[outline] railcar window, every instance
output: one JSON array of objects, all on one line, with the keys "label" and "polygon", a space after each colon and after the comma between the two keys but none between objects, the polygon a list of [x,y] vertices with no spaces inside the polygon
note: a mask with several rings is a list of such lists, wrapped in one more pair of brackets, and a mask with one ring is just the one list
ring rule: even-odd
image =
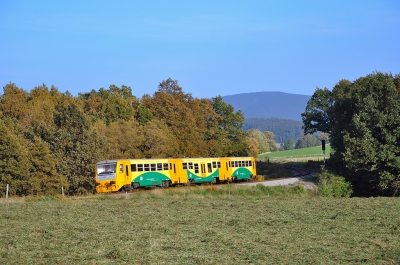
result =
[{"label": "railcar window", "polygon": [[191,169],[193,169],[193,163],[191,162],[188,163],[188,168]]},{"label": "railcar window", "polygon": [[187,169],[187,163],[185,161],[182,165],[183,169]]},{"label": "railcar window", "polygon": [[163,166],[162,163],[157,163],[157,170],[159,171],[163,170]]},{"label": "railcar window", "polygon": [[123,173],[124,171],[123,165],[121,163],[120,168],[120,173]]},{"label": "railcar window", "polygon": [[151,171],[156,171],[156,164],[154,163],[155,164],[150,164],[150,167]]},{"label": "railcar window", "polygon": [[169,163],[169,167],[171,171],[172,169],[172,163]]},{"label": "railcar window", "polygon": [[199,167],[197,163],[195,163],[194,166],[195,173],[199,173]]},{"label": "railcar window", "polygon": [[132,172],[136,172],[137,170],[137,165],[135,164],[131,164],[131,170]]},{"label": "railcar window", "polygon": [[138,167],[138,171],[141,172],[143,171],[143,164],[139,164],[137,165]]},{"label": "railcar window", "polygon": [[207,163],[208,172],[210,172],[208,173],[212,172],[212,164],[211,163]]},{"label": "railcar window", "polygon": [[150,171],[150,164],[144,164],[144,171]]},{"label": "railcar window", "polygon": [[213,168],[217,168],[217,162],[213,161],[215,162],[212,162],[212,164]]},{"label": "railcar window", "polygon": [[218,160],[217,165],[218,166],[216,167],[221,168],[221,164]]},{"label": "railcar window", "polygon": [[168,163],[164,163],[163,166],[164,170],[168,170]]},{"label": "railcar window", "polygon": [[234,167],[238,167],[238,161],[234,161]]}]

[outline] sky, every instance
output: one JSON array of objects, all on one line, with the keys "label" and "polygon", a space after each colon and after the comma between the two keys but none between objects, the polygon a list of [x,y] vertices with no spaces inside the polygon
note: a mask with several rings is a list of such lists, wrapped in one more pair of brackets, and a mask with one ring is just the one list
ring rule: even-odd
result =
[{"label": "sky", "polygon": [[183,91],[197,98],[208,98],[253,92],[277,91],[295,94],[312,95],[317,87],[331,89],[341,78],[352,81],[377,71],[400,74],[400,0],[311,0],[307,1],[261,0],[148,0],[112,1],[98,0],[62,1],[0,0],[0,84],[2,88],[10,82],[27,91],[44,84],[49,87],[53,85],[61,92],[69,91],[74,96],[114,85],[132,87],[132,94],[140,98],[145,94],[152,94],[157,91],[159,83],[169,78],[177,80]]}]

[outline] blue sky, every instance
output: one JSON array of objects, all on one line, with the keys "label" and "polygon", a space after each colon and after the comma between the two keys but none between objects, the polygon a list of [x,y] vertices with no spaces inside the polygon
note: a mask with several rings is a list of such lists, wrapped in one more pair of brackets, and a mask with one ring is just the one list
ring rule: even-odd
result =
[{"label": "blue sky", "polygon": [[135,96],[139,97],[156,92],[160,82],[170,77],[178,81],[184,92],[189,93],[198,98],[208,98],[249,92],[278,91],[297,94],[312,95],[316,87],[326,87],[330,89],[341,79],[353,80],[376,71],[400,73],[400,0],[363,0],[309,1],[249,0],[245,1],[203,0],[94,1],[44,1],[0,0],[0,83],[1,87],[11,82],[27,91],[42,84],[53,85],[61,92],[69,91],[73,96],[113,84],[130,86]]}]

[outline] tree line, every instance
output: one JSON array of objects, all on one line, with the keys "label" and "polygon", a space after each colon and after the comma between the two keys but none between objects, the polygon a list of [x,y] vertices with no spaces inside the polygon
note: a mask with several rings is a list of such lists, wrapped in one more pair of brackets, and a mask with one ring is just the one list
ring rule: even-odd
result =
[{"label": "tree line", "polygon": [[56,87],[38,86],[28,92],[11,83],[3,88],[4,92],[0,97],[0,196],[5,196],[5,184],[10,184],[10,194],[22,196],[29,195],[52,195],[60,193],[62,186],[68,195],[83,194],[94,192],[94,170],[96,161],[127,158],[209,157],[258,155],[262,142],[242,130],[244,118],[242,111],[235,112],[232,106],[223,102],[221,95],[211,99],[198,99],[183,91],[176,80],[170,78],[159,83],[157,91],[152,95],[145,94],[140,100],[134,96],[130,87],[112,85],[107,89],[102,88],[86,93],[81,93],[74,97],[69,92],[61,93]]},{"label": "tree line", "polygon": [[356,195],[365,196],[375,196],[379,195],[392,196],[399,196],[400,178],[400,74],[394,75],[387,73],[375,72],[352,82],[348,80],[341,80],[334,86],[332,90],[317,88],[308,103],[305,111],[302,115],[305,133],[312,133],[319,131],[329,134],[329,142],[333,151],[326,167],[333,169],[351,183]]},{"label": "tree line", "polygon": [[246,118],[244,121],[243,130],[248,131],[246,130],[253,129],[257,129],[261,131],[268,131],[273,132],[275,136],[274,140],[278,143],[283,143],[289,139],[295,143],[298,139],[304,135],[302,127],[303,125],[302,121],[290,120],[291,119],[269,118],[270,119],[262,118]]}]

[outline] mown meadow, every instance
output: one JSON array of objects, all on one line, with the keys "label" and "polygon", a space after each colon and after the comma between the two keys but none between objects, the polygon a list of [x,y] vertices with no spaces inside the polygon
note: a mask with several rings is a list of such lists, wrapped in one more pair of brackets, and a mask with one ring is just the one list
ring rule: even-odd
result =
[{"label": "mown meadow", "polygon": [[[311,158],[315,160],[323,160],[323,152],[320,145],[315,147],[305,148],[289,150],[280,151],[263,154],[259,156],[259,159],[265,159],[269,158],[270,159],[281,158],[285,159],[294,158]],[[326,147],[325,153],[325,157],[328,158],[330,154],[331,150],[330,146],[328,144]]]},{"label": "mown meadow", "polygon": [[278,187],[240,187],[233,185],[222,185],[148,190],[128,194],[98,195],[85,197],[15,198],[0,199],[0,264],[400,264],[400,200],[395,198],[324,198],[314,191],[306,191],[301,185],[292,188]]}]

